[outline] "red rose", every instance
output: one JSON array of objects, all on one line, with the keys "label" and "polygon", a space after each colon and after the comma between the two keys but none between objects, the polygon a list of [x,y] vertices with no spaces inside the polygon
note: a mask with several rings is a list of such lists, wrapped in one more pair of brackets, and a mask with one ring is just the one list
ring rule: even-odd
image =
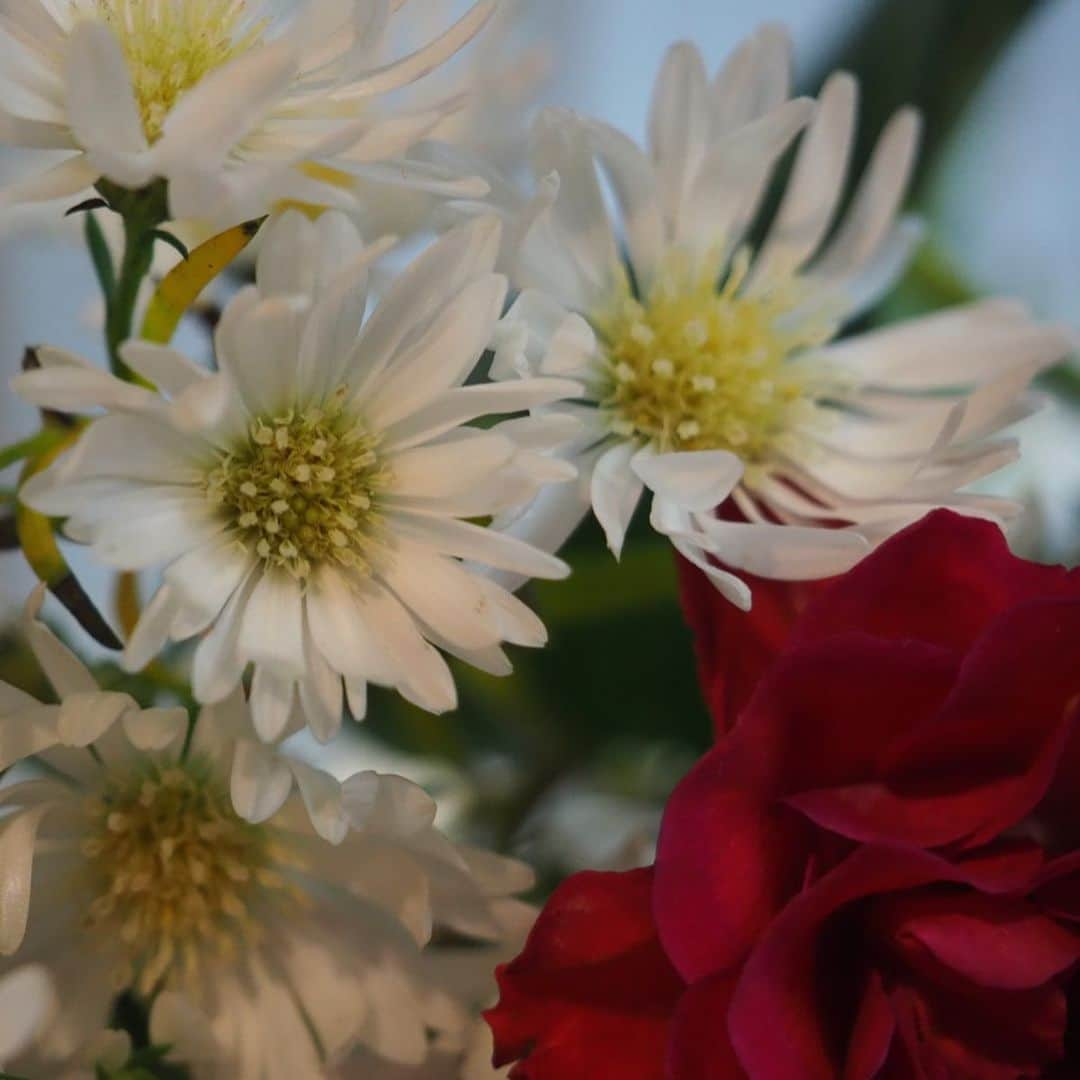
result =
[{"label": "red rose", "polygon": [[886,544],[809,607],[727,738],[684,779],[667,807],[654,870],[571,880],[552,898],[522,956],[499,972],[504,999],[491,1015],[500,1061],[520,1061],[512,1075],[538,1080],[610,1076],[664,1080],[946,1080],[995,1080],[1080,1075],[1080,1065],[1065,1065],[1066,991],[1080,955],[1080,742],[1073,734],[1080,711],[1080,575],[1015,560],[995,527],[940,511]]},{"label": "red rose", "polygon": [[827,588],[831,580],[806,582],[769,580],[739,572],[754,593],[751,611],[740,610],[708,583],[701,571],[681,556],[676,556],[684,615],[693,634],[702,692],[712,717],[715,734],[719,738],[728,732],[747,703],[762,675],[786,644],[796,620],[814,598]]}]

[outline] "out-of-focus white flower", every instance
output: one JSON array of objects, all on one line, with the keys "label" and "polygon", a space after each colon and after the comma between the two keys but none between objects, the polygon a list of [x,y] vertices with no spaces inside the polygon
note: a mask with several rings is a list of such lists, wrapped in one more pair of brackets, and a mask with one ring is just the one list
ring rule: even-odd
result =
[{"label": "out-of-focus white flower", "polygon": [[42,1032],[52,1016],[56,1003],[55,992],[52,981],[46,969],[39,964],[28,964],[0,976],[0,1071],[11,1061],[24,1052]]},{"label": "out-of-focus white flower", "polygon": [[373,1058],[370,1054],[358,1053],[328,1075],[327,1080],[502,1080],[509,1075],[509,1068],[497,1069],[493,1066],[494,1046],[491,1032],[484,1020],[475,1020],[464,1033],[465,1044],[464,1048],[441,1045],[433,1052],[428,1062],[419,1067],[401,1066]]},{"label": "out-of-focus white flower", "polygon": [[410,1068],[379,1060],[366,1050],[360,1049],[331,1070],[329,1080],[500,1080],[508,1075],[508,1069],[496,1070],[492,1064],[494,1053],[491,1032],[478,1013],[498,999],[494,973],[497,965],[509,960],[520,951],[535,920],[536,909],[511,899],[503,902],[497,913],[503,934],[498,944],[481,949],[465,946],[430,947],[425,954],[426,969],[432,985],[462,1006],[458,1025],[448,1024],[434,1033],[431,1056],[422,1067]]},{"label": "out-of-focus white flower", "polygon": [[[360,772],[340,785],[312,769],[282,770],[268,757],[265,772],[230,772],[230,725],[214,712],[243,707],[240,699],[203,712],[192,731],[183,709],[140,709],[124,694],[100,692],[84,665],[36,618],[41,592],[31,600],[25,628],[36,655],[57,692],[60,705],[45,705],[0,683],[0,770],[27,761],[41,766],[36,777],[0,787],[0,957],[0,979],[31,961],[45,966],[57,988],[57,1008],[31,1048],[15,1045],[35,1016],[17,1016],[8,1066],[35,1078],[63,1075],[106,1052],[124,1058],[115,1036],[103,1035],[115,994],[130,986],[151,1001],[151,1038],[206,1077],[270,1080],[316,1075],[360,1046],[385,1061],[420,1067],[429,1057],[429,1030],[458,1034],[468,1022],[469,985],[446,980],[438,959],[423,953],[436,930],[474,941],[473,961],[495,954],[513,936],[523,907],[510,896],[531,884],[530,872],[518,863],[451,843],[433,825],[435,806],[422,790],[400,778]],[[246,821],[233,805],[250,801],[255,812]]]},{"label": "out-of-focus white flower", "polygon": [[[746,41],[711,83],[697,48],[683,43],[670,50],[654,92],[648,153],[606,124],[554,110],[540,116],[532,137],[536,175],[560,174],[560,195],[529,227],[516,275],[524,290],[507,318],[493,374],[508,379],[541,373],[579,378],[588,385],[584,404],[558,407],[586,427],[564,454],[580,466],[580,484],[544,492],[508,525],[510,532],[556,550],[591,506],[618,556],[631,518],[646,489],[652,494],[651,522],[736,605],[750,606],[750,591],[738,572],[795,581],[846,571],[877,543],[938,505],[1003,520],[1017,509],[1005,501],[961,493],[968,485],[1015,458],[1015,443],[995,436],[1033,409],[1025,393],[1032,377],[1068,352],[1062,331],[1034,324],[1020,304],[993,300],[836,342],[837,334],[893,285],[920,234],[916,223],[896,219],[916,152],[920,120],[906,109],[890,121],[846,216],[832,229],[846,181],[855,125],[857,86],[849,75],[832,76],[817,102],[789,99],[790,46],[784,31],[768,26]],[[805,128],[790,182],[757,251],[745,242],[778,161]],[[596,169],[606,173],[619,212],[614,226]],[[717,518],[716,508],[730,500],[734,521]]]},{"label": "out-of-focus white flower", "polygon": [[[379,178],[407,149],[435,129],[461,103],[442,99],[419,109],[389,111],[380,100],[438,68],[477,34],[495,10],[498,0],[479,0],[451,29],[402,58],[389,59],[386,44],[400,0],[31,0],[5,0],[0,10],[0,142],[28,148],[75,151],[48,172],[0,192],[0,204],[71,196],[104,179],[127,189],[139,189],[160,178],[168,181],[172,216],[239,220],[262,213],[273,200],[287,198],[333,205],[342,200],[341,188],[318,180],[319,170],[335,164]],[[427,178],[444,187],[448,177],[434,174]]]},{"label": "out-of-focus white flower", "polygon": [[70,411],[106,408],[67,455],[25,487],[21,497],[42,512],[64,514],[70,537],[89,543],[102,564],[131,571],[165,564],[164,583],[145,611],[124,656],[133,671],[158,654],[167,639],[200,638],[192,670],[195,695],[203,703],[221,702],[234,690],[249,662],[255,665],[251,699],[259,734],[269,742],[282,736],[297,698],[318,738],[329,739],[339,727],[345,698],[356,717],[365,715],[368,682],[390,686],[432,712],[455,708],[456,688],[440,648],[495,674],[511,671],[501,643],[542,646],[547,633],[530,609],[463,560],[530,576],[560,578],[569,570],[559,559],[469,520],[499,513],[550,482],[572,478],[574,468],[534,449],[566,434],[564,417],[515,419],[485,430],[470,424],[479,417],[523,411],[579,393],[575,382],[543,377],[507,384],[465,385],[490,339],[505,302],[506,279],[491,272],[499,247],[499,223],[489,217],[452,231],[411,264],[364,323],[367,266],[381,247],[366,248],[341,214],[324,215],[315,223],[292,211],[273,223],[260,256],[257,281],[229,303],[216,332],[219,373],[213,376],[171,349],[131,341],[123,350],[124,361],[163,393],[124,383],[70,354],[41,350],[42,370],[17,376],[13,384],[29,400]]},{"label": "out-of-focus white flower", "polygon": [[[404,168],[388,170],[384,183],[372,178],[351,178],[351,189],[356,198],[354,217],[366,232],[408,235],[434,223],[439,201],[431,192],[412,185],[413,178],[448,176],[478,176],[490,184],[500,185],[504,176],[514,176],[527,162],[527,109],[543,84],[552,65],[551,45],[524,37],[530,5],[520,0],[504,3],[472,47],[408,90],[410,106],[421,110],[442,98],[460,100],[463,107],[446,116],[410,154]],[[436,34],[451,18],[454,5],[447,0],[410,0],[409,18],[396,20],[404,35],[397,48],[407,48]]]}]

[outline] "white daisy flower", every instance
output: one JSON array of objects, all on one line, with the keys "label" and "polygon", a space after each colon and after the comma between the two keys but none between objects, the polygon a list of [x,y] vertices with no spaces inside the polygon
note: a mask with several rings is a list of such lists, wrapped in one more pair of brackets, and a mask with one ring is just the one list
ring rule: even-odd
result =
[{"label": "white daisy flower", "polygon": [[388,59],[386,41],[401,0],[48,0],[4,0],[0,5],[0,143],[29,148],[74,151],[48,172],[0,191],[0,204],[73,196],[103,179],[125,189],[140,189],[159,179],[167,180],[172,217],[241,219],[262,213],[272,198],[340,201],[341,190],[312,178],[310,169],[338,161],[361,174],[369,167],[382,177],[388,164],[445,120],[459,103],[445,100],[411,111],[388,111],[379,100],[438,68],[482,29],[499,0],[479,0],[453,27],[405,57]]},{"label": "white daisy flower", "polygon": [[[699,51],[684,43],[670,50],[654,92],[648,153],[606,124],[557,111],[544,114],[534,129],[533,158],[537,176],[561,175],[560,196],[530,228],[521,253],[518,278],[525,288],[507,320],[495,374],[506,379],[542,372],[580,378],[588,385],[585,403],[570,410],[588,429],[565,453],[580,465],[581,484],[545,492],[514,521],[510,531],[556,550],[591,506],[618,556],[632,515],[646,490],[652,494],[651,523],[738,605],[748,607],[751,593],[737,572],[778,579],[814,579],[845,571],[883,538],[938,506],[1002,519],[1016,509],[1008,503],[961,493],[969,484],[1015,459],[1015,443],[994,436],[1032,410],[1025,392],[1032,377],[1068,352],[1063,332],[1034,324],[1019,305],[994,300],[836,342],[842,328],[868,309],[897,279],[920,235],[916,224],[896,219],[916,153],[920,119],[905,109],[890,121],[847,213],[833,230],[854,137],[857,87],[848,74],[831,77],[817,102],[789,99],[790,47],[784,31],[766,26],[742,46],[710,84]],[[806,127],[782,202],[756,250],[746,240],[779,159]],[[561,306],[583,318],[598,338],[596,350],[585,352],[583,326],[568,329]],[[604,171],[618,209],[615,225],[597,176]]]},{"label": "white daisy flower", "polygon": [[56,985],[57,1009],[31,1048],[15,1047],[7,1065],[34,1078],[68,1075],[73,1063],[123,1054],[115,1036],[102,1036],[116,994],[129,987],[150,1003],[151,1039],[191,1058],[199,1076],[267,1080],[317,1076],[361,1045],[379,1060],[419,1067],[430,1053],[428,1031],[458,1031],[467,1021],[463,1003],[436,977],[423,951],[436,930],[493,946],[507,938],[507,911],[521,907],[510,895],[532,883],[527,867],[451,843],[434,826],[435,805],[423,791],[402,778],[361,772],[339,786],[325,777],[305,793],[316,820],[341,816],[345,830],[333,846],[315,829],[286,775],[283,794],[264,784],[261,795],[277,805],[255,825],[235,811],[222,723],[204,713],[192,730],[182,709],[140,709],[125,695],[99,691],[84,666],[36,618],[40,591],[29,605],[27,629],[32,647],[61,700],[47,706],[0,683],[0,771],[14,764],[29,778],[0,787],[0,958],[0,980],[28,964],[42,964]]},{"label": "white daisy flower", "polygon": [[498,943],[478,948],[472,944],[447,944],[429,947],[424,954],[425,969],[431,986],[436,987],[446,1000],[456,1002],[460,1008],[447,1012],[442,1025],[433,1029],[429,1057],[421,1067],[410,1067],[380,1059],[366,1048],[360,1047],[330,1071],[329,1080],[497,1080],[508,1075],[509,1070],[497,1070],[493,1067],[494,1049],[490,1029],[480,1016],[481,1011],[498,1000],[495,968],[517,955],[535,921],[537,909],[517,901],[505,900],[493,910],[502,932]]},{"label": "white daisy flower", "polygon": [[485,1021],[480,1020],[473,1023],[465,1035],[465,1046],[461,1048],[442,1047],[434,1051],[428,1062],[419,1067],[401,1066],[377,1059],[368,1053],[357,1053],[330,1074],[327,1080],[503,1080],[510,1075],[510,1067],[498,1070],[493,1066],[494,1046],[492,1034]]},{"label": "white daisy flower", "polygon": [[502,312],[507,280],[491,272],[499,247],[500,223],[489,217],[453,231],[421,255],[395,282],[364,324],[366,268],[381,247],[363,249],[355,229],[338,213],[314,222],[293,211],[271,225],[260,256],[256,284],[242,291],[226,309],[215,336],[220,373],[211,375],[171,349],[131,341],[123,350],[124,361],[163,393],[124,383],[71,354],[41,349],[42,370],[17,376],[13,384],[29,401],[75,412],[105,407],[71,452],[23,489],[24,500],[44,513],[67,516],[66,530],[107,566],[131,571],[164,566],[164,583],[144,613],[124,656],[130,670],[140,669],[171,639],[200,638],[192,667],[194,694],[203,704],[223,701],[253,663],[252,699],[257,730],[267,742],[280,738],[299,699],[316,735],[326,741],[338,730],[346,697],[354,716],[364,717],[368,682],[396,688],[410,700],[436,713],[456,707],[455,685],[440,648],[495,674],[510,672],[501,643],[538,647],[547,640],[543,625],[522,603],[471,566],[475,563],[528,576],[560,578],[569,572],[561,560],[469,520],[500,513],[547,482],[573,477],[574,468],[536,449],[566,435],[565,418],[516,418],[488,430],[470,425],[480,417],[520,412],[580,393],[579,383],[546,377],[503,384],[466,386]]},{"label": "white daisy flower", "polygon": [[[409,105],[422,109],[443,97],[462,102],[462,107],[446,117],[407,156],[405,168],[388,169],[381,180],[370,170],[359,178],[350,178],[357,205],[352,213],[366,233],[409,235],[435,224],[442,202],[429,186],[440,177],[478,177],[498,187],[503,174],[513,175],[526,164],[527,130],[522,119],[553,68],[550,42],[537,42],[528,23],[536,20],[527,3],[505,3],[473,45],[409,91]],[[398,20],[404,33],[400,48],[430,37],[449,21],[454,6],[451,0],[410,0],[409,18]],[[462,192],[444,188],[442,192],[459,198]]]}]

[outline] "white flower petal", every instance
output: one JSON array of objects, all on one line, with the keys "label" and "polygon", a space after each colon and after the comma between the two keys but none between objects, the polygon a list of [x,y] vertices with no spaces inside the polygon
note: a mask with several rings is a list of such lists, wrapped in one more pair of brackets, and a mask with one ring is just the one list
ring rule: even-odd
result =
[{"label": "white flower petal", "polygon": [[24,203],[44,202],[74,196],[88,189],[98,178],[100,174],[89,162],[85,156],[80,154],[66,159],[51,169],[0,188],[0,209]]},{"label": "white flower petal", "polygon": [[34,589],[27,601],[21,623],[21,629],[38,663],[61,700],[71,695],[85,693],[95,693],[99,690],[96,680],[83,663],[38,617],[46,594],[45,585],[39,584]]},{"label": "white flower petal", "polygon": [[802,143],[792,175],[765,242],[755,261],[747,287],[751,291],[767,287],[769,282],[796,272],[813,256],[827,233],[843,190],[854,133],[857,102],[857,84],[849,74],[839,72],[828,80],[820,96],[818,111]]},{"label": "white flower petal", "polygon": [[254,558],[232,534],[224,533],[214,538],[208,543],[192,549],[173,562],[164,572],[164,577],[176,598],[174,603],[183,604],[185,611],[206,624],[215,618],[254,566]]},{"label": "white flower petal", "polygon": [[[280,40],[246,53],[207,75],[181,97],[164,122],[161,139],[154,149],[159,162],[181,169],[187,156],[210,161],[222,157],[264,117],[268,108],[289,85],[297,70],[297,58],[290,41]],[[183,208],[173,205],[173,214],[179,217],[197,216],[183,213]]]},{"label": "white flower petal", "polygon": [[432,322],[422,337],[410,348],[395,356],[383,376],[365,389],[364,411],[373,424],[385,428],[420,409],[452,387],[460,385],[473,370],[491,340],[495,325],[501,315],[507,291],[507,280],[501,275],[492,274],[483,276],[465,286]]},{"label": "white flower petal", "polygon": [[870,259],[885,241],[900,209],[910,181],[917,155],[921,124],[920,115],[914,109],[903,109],[893,117],[882,134],[849,211],[826,250],[813,268],[813,274],[827,277],[848,274]]},{"label": "white flower petal", "polygon": [[713,520],[707,524],[706,532],[713,545],[713,552],[723,563],[759,577],[778,580],[813,580],[830,577],[846,572],[870,552],[871,546],[860,533],[840,529],[804,528],[787,525],[732,523]]},{"label": "white flower petal", "polygon": [[59,706],[44,706],[31,699],[31,704],[5,712],[0,718],[0,772],[16,764],[56,745],[58,741]]},{"label": "white flower petal", "polygon": [[300,582],[284,574],[267,571],[262,574],[245,606],[238,645],[243,657],[260,665],[272,666],[276,675],[284,680],[299,678],[304,671],[303,591]]},{"label": "white flower petal", "polygon": [[147,143],[138,109],[126,59],[119,41],[111,29],[98,20],[83,20],[78,22],[69,37],[66,60],[67,114],[75,137],[84,149],[136,154],[147,150]]},{"label": "white flower petal", "polygon": [[139,340],[130,340],[120,347],[121,358],[127,366],[167,395],[174,397],[212,377],[212,372],[198,365],[172,347]]},{"label": "white flower petal", "polygon": [[285,803],[293,787],[293,775],[287,763],[272,750],[252,739],[238,739],[235,746],[230,783],[232,803],[238,815],[251,823],[261,823],[273,817]]},{"label": "white flower petal", "polygon": [[512,441],[499,435],[481,432],[470,432],[463,438],[463,432],[439,442],[430,443],[387,456],[391,477],[390,492],[396,497],[420,498],[431,497],[448,497],[473,488],[509,463],[516,453],[516,447]]},{"label": "white flower petal", "polygon": [[295,679],[288,675],[282,675],[266,663],[256,665],[252,680],[250,702],[253,722],[256,732],[264,742],[273,743],[282,738],[289,724],[295,700]]},{"label": "white flower petal", "polygon": [[379,636],[376,623],[369,622],[360,599],[360,585],[341,571],[324,565],[317,571],[310,582],[306,598],[306,609],[313,641],[332,668],[348,678],[374,682],[384,685],[393,685],[398,679],[397,663],[388,655]]},{"label": "white flower petal", "polygon": [[58,718],[57,731],[60,741],[66,745],[80,748],[89,746],[105,735],[124,714],[138,707],[128,694],[105,692],[96,689],[92,691],[65,695]]},{"label": "white flower petal", "polygon": [[436,439],[452,429],[484,415],[520,412],[580,395],[582,388],[578,383],[562,379],[540,378],[494,384],[462,387],[451,390],[428,406],[391,427],[385,434],[387,449],[400,450]]},{"label": "white flower petal", "polygon": [[502,227],[498,217],[488,215],[451,231],[421,254],[393,281],[363,329],[356,345],[352,366],[355,370],[353,385],[358,388],[381,373],[407,337],[422,330],[439,311],[473,279],[492,272],[498,253]]},{"label": "white flower petal", "polygon": [[713,82],[711,90],[711,123],[714,138],[725,135],[776,108],[789,98],[791,90],[793,45],[787,27],[770,23],[762,26],[743,43],[727,60]]},{"label": "white flower petal", "polygon": [[404,605],[419,619],[443,638],[461,648],[481,649],[497,644],[500,638],[495,612],[491,610],[482,580],[468,573],[455,561],[439,555],[420,545],[401,543],[390,567],[383,569],[381,576]]},{"label": "white flower petal", "polygon": [[341,675],[332,668],[315,644],[310,629],[310,616],[308,613],[305,634],[305,674],[298,687],[300,703],[310,729],[317,740],[328,744],[338,733],[342,725],[345,693]]},{"label": "white flower petal", "polygon": [[705,154],[710,126],[708,85],[704,64],[699,50],[691,43],[681,42],[668,49],[654,91],[649,122],[650,147],[656,167],[660,195],[669,222],[678,219],[683,198]]},{"label": "white flower petal", "polygon": [[36,837],[43,819],[54,807],[50,803],[5,816],[0,822],[0,956],[11,956],[19,949],[26,932],[30,901],[31,875]]},{"label": "white flower petal", "polygon": [[188,730],[189,717],[186,707],[165,707],[142,709],[135,707],[123,714],[121,720],[125,735],[135,749],[145,753],[159,753],[171,750],[179,751]]},{"label": "white flower petal", "polygon": [[196,649],[192,669],[192,686],[195,696],[200,703],[213,704],[224,700],[235,688],[240,680],[246,665],[237,649],[242,619],[247,601],[258,580],[258,574],[253,570],[243,585],[235,591],[210,630],[202,639]]},{"label": "white flower petal", "polygon": [[47,969],[39,964],[29,964],[0,976],[0,1066],[15,1059],[26,1050],[43,1031],[56,1010],[57,1002],[55,987]]},{"label": "white flower petal", "polygon": [[570,568],[565,562],[520,539],[466,522],[437,516],[397,511],[394,516],[395,527],[401,533],[442,553],[485,564],[493,568],[544,579],[560,580],[569,576]]},{"label": "white flower petal", "polygon": [[330,844],[339,845],[344,839],[349,827],[344,808],[341,784],[328,774],[290,758],[288,764],[296,781],[313,826],[318,834]]},{"label": "white flower petal", "polygon": [[684,509],[697,512],[714,510],[725,500],[742,477],[744,466],[738,455],[725,451],[702,451],[659,454],[647,449],[635,454],[631,461],[631,468],[650,490]]},{"label": "white flower petal", "polygon": [[591,477],[591,501],[598,521],[604,530],[608,546],[616,557],[620,556],[627,528],[641,498],[644,484],[631,467],[631,461],[638,449],[632,443],[620,442],[606,451],[599,457]]}]

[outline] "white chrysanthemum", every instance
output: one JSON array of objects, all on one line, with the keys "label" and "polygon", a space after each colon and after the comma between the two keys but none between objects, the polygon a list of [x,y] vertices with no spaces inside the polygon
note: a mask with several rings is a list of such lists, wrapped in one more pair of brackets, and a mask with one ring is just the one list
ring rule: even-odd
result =
[{"label": "white chrysanthemum", "polygon": [[[351,183],[357,201],[353,214],[367,232],[408,235],[430,225],[438,204],[432,192],[417,186],[442,176],[480,177],[495,187],[501,186],[501,175],[514,175],[526,163],[527,129],[521,120],[552,67],[550,44],[525,38],[531,16],[526,3],[504,4],[474,45],[410,90],[409,105],[422,109],[443,97],[462,101],[462,107],[446,117],[409,155],[406,169],[388,169],[382,181],[371,171]],[[453,7],[451,0],[410,0],[409,18],[396,20],[404,33],[398,48],[407,48],[419,40],[430,37],[449,20]],[[460,194],[444,188],[445,194]]]},{"label": "white chrysanthemum", "polygon": [[258,733],[269,741],[282,735],[297,697],[318,737],[328,740],[341,722],[345,688],[353,715],[364,717],[368,682],[390,686],[432,712],[455,708],[455,685],[440,648],[496,674],[511,670],[501,643],[540,646],[547,640],[543,625],[521,602],[470,566],[471,562],[529,576],[560,578],[569,571],[560,560],[470,520],[496,514],[574,470],[544,453],[568,433],[565,418],[518,418],[485,430],[469,424],[480,416],[524,411],[580,392],[573,381],[539,378],[508,384],[466,386],[502,312],[507,281],[491,271],[499,248],[499,224],[490,218],[453,231],[420,256],[395,282],[363,326],[366,268],[377,248],[365,250],[348,220],[331,213],[314,224],[294,211],[272,224],[259,259],[257,281],[231,301],[216,332],[219,373],[213,376],[170,349],[132,342],[122,350],[126,363],[169,397],[118,380],[64,352],[41,350],[42,370],[17,377],[13,385],[37,404],[77,411],[103,405],[109,414],[92,422],[74,450],[24,489],[23,499],[43,512],[67,516],[67,534],[90,545],[102,563],[129,571],[164,565],[164,583],[143,615],[124,658],[133,670],[147,663],[167,640],[200,636],[193,667],[194,694],[204,704],[224,700],[253,663],[252,699]]},{"label": "white chrysanthemum", "polygon": [[[1035,325],[1018,305],[993,300],[836,342],[838,333],[885,292],[901,272],[920,232],[910,220],[895,221],[916,152],[919,120],[907,109],[890,121],[848,212],[833,231],[855,129],[856,83],[843,73],[830,79],[817,103],[789,99],[789,44],[783,31],[767,26],[739,49],[711,84],[695,47],[679,44],[668,54],[654,94],[649,154],[607,125],[561,112],[543,114],[534,130],[533,159],[539,177],[557,169],[562,184],[556,203],[531,226],[520,255],[520,282],[526,287],[505,325],[495,374],[506,379],[541,371],[579,378],[588,385],[586,406],[569,409],[588,429],[565,453],[581,466],[581,485],[544,493],[516,519],[510,531],[555,550],[591,505],[616,555],[644,490],[652,493],[652,524],[739,606],[751,603],[746,583],[708,561],[713,557],[734,570],[777,579],[814,579],[845,571],[882,539],[938,505],[992,518],[1009,516],[1012,505],[959,492],[1015,457],[1015,445],[992,436],[1030,411],[1024,392],[1034,375],[1066,353],[1069,344],[1060,331]],[[782,202],[757,251],[745,241],[779,159],[807,125]],[[598,180],[597,167],[607,175],[619,214],[615,226]],[[734,520],[720,520],[713,511],[730,498]],[[582,317],[567,324],[560,305]]]},{"label": "white chrysanthemum", "polygon": [[477,34],[497,6],[497,0],[480,0],[444,35],[399,60],[388,59],[386,43],[400,0],[108,0],[4,0],[0,6],[0,142],[23,147],[76,151],[50,171],[0,193],[0,204],[73,195],[104,178],[124,188],[140,188],[159,178],[167,180],[173,217],[237,219],[261,213],[270,198],[291,198],[332,204],[341,198],[341,188],[317,181],[318,165],[337,164],[361,175],[370,167],[379,179],[389,163],[438,126],[459,103],[447,100],[414,111],[393,112],[376,106],[381,97],[410,84],[439,66]]},{"label": "white chrysanthemum", "polygon": [[[516,863],[452,844],[433,826],[435,806],[422,790],[398,777],[360,773],[340,785],[320,774],[301,784],[306,811],[288,773],[249,777],[263,808],[256,823],[236,814],[237,772],[229,773],[230,729],[251,724],[216,714],[243,709],[241,697],[203,712],[192,732],[183,709],[140,709],[125,695],[100,692],[82,664],[36,619],[40,591],[30,604],[27,628],[32,646],[62,702],[46,706],[0,683],[0,769],[26,761],[29,778],[0,788],[0,952],[0,978],[30,962],[45,966],[57,986],[58,1010],[28,1052],[15,1048],[8,1066],[34,1078],[58,1075],[99,1047],[115,994],[129,986],[152,1003],[150,1036],[198,1065],[196,1076],[234,1080],[314,1077],[361,1046],[378,1059],[417,1067],[428,1059],[430,1031],[458,1032],[468,1023],[463,994],[441,981],[423,950],[436,928],[483,943],[507,940],[520,904],[509,895],[530,885],[530,872]],[[307,810],[320,823],[342,822],[335,846],[312,827]]]},{"label": "white chrysanthemum", "polygon": [[465,1046],[442,1046],[434,1051],[429,1061],[420,1067],[402,1066],[379,1060],[367,1053],[358,1053],[331,1073],[327,1080],[502,1080],[509,1076],[510,1068],[496,1069],[493,1064],[494,1048],[492,1034],[486,1023],[480,1020],[473,1023],[464,1034]]},{"label": "white chrysanthemum", "polygon": [[497,966],[517,955],[535,921],[536,909],[517,901],[505,900],[493,910],[501,929],[499,943],[479,948],[469,943],[433,945],[424,954],[425,970],[431,986],[460,1007],[456,1012],[448,1012],[442,1026],[432,1031],[431,1054],[423,1065],[410,1067],[380,1059],[366,1048],[360,1047],[329,1072],[328,1080],[500,1080],[510,1072],[493,1068],[494,1047],[490,1029],[480,1017],[481,1010],[492,1005],[498,995],[494,972]]}]

